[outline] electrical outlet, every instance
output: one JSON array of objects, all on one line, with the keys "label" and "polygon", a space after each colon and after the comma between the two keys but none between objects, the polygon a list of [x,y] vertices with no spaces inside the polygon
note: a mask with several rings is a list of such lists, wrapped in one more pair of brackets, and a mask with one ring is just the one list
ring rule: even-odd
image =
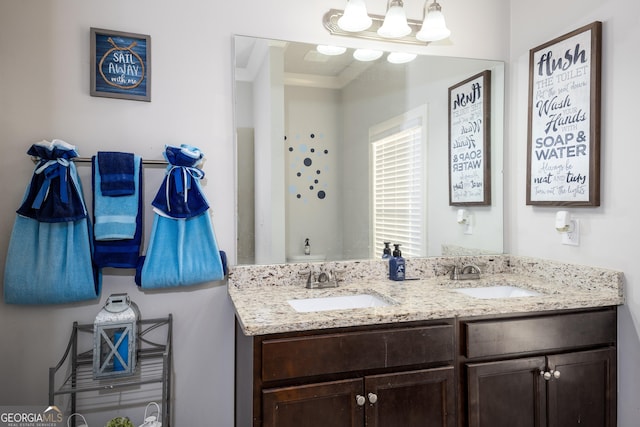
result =
[{"label": "electrical outlet", "polygon": [[464,227],[464,234],[467,235],[472,235],[473,233],[473,226],[469,221]]},{"label": "electrical outlet", "polygon": [[562,233],[562,244],[566,245],[579,246],[579,219],[571,219],[571,228],[569,232]]}]

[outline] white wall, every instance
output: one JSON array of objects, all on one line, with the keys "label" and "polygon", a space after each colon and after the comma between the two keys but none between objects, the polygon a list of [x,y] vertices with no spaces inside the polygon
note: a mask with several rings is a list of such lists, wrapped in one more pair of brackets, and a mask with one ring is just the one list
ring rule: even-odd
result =
[{"label": "white wall", "polygon": [[[640,359],[640,341],[637,334],[640,323],[640,293],[638,286],[640,275],[636,269],[637,246],[640,233],[634,225],[640,208],[640,200],[637,195],[635,172],[638,168],[638,109],[636,103],[640,95],[640,88],[637,84],[637,70],[640,66],[640,57],[635,53],[640,42],[640,3],[630,0],[614,0],[605,2],[593,0],[552,1],[544,0],[535,2],[511,1],[511,15],[510,92],[507,121],[510,126],[507,149],[507,174],[505,179],[508,211],[507,250],[513,254],[540,257],[616,269],[624,272],[627,304],[620,308],[619,320],[618,385],[619,390],[618,425],[626,427],[637,426],[640,413],[640,371],[637,366]],[[526,184],[528,56],[530,49],[596,20],[603,21],[601,172],[601,206],[597,208],[575,208],[570,210],[581,222],[580,247],[561,245],[559,236],[553,227],[554,215],[558,209],[526,206]]]},{"label": "white wall", "polygon": [[[285,195],[286,209],[286,251],[288,257],[303,255],[305,239],[309,238],[311,254],[328,259],[343,259],[342,222],[339,208],[341,201],[342,184],[340,165],[342,141],[341,130],[339,91],[332,89],[286,86],[285,91],[285,118],[287,139],[282,146],[285,158],[285,175],[287,190]],[[303,163],[306,157],[313,161],[309,167],[305,167]],[[324,191],[326,196],[322,199],[317,196],[318,191]],[[305,151],[301,152],[301,147],[305,147]]]},{"label": "white wall", "polygon": [[255,123],[254,143],[255,163],[255,228],[255,259],[257,264],[265,264],[271,262],[285,262],[285,244],[280,237],[284,234],[285,227],[284,208],[284,155],[281,142],[284,131],[284,94],[283,75],[284,71],[283,48],[276,46],[270,46],[254,82],[253,89],[254,98],[253,103]]},{"label": "white wall", "polygon": [[[233,119],[231,46],[233,34],[328,43],[332,39],[321,25],[321,16],[330,8],[343,8],[343,0],[305,2],[290,0],[237,0],[232,2],[196,0],[152,0],[99,2],[95,0],[14,1],[0,0],[0,143],[3,148],[0,164],[3,203],[0,207],[0,260],[5,258],[13,217],[34,167],[25,153],[31,144],[42,139],[60,138],[78,146],[81,156],[90,156],[99,150],[134,151],[146,158],[159,158],[164,145],[186,143],[199,146],[206,155],[204,191],[211,202],[219,245],[234,258],[235,239]],[[72,321],[91,322],[110,293],[128,292],[146,318],[171,312],[175,315],[174,424],[182,426],[204,425],[226,427],[233,425],[233,312],[224,286],[212,284],[170,292],[146,293],[136,290],[132,276],[111,274],[105,277],[102,301],[60,306],[30,307],[0,305],[0,379],[0,404],[41,404],[47,401],[47,371],[62,354]],[[152,36],[152,99],[150,103],[89,97],[89,30],[90,26],[146,34]],[[442,4],[454,35],[451,44],[412,50],[443,54],[506,60],[508,9],[502,0],[459,0]],[[421,4],[406,4],[409,16],[421,16]],[[371,4],[370,13],[383,14],[384,3]]]}]

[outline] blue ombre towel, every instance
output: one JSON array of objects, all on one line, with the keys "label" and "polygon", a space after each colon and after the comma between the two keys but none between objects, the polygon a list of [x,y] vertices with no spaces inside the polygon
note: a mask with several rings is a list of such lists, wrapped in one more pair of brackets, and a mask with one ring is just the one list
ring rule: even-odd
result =
[{"label": "blue ombre towel", "polygon": [[92,160],[94,219],[94,236],[96,241],[103,241],[129,239],[134,239],[138,227],[136,220],[142,206],[139,197],[141,190],[140,179],[141,173],[141,156],[131,154],[135,167],[132,176],[133,193],[129,195],[108,196],[102,189],[104,176],[101,169],[105,163],[99,159],[106,153],[99,152]]},{"label": "blue ombre towel", "polygon": [[34,156],[34,151],[40,160],[33,175],[46,174],[46,179],[33,179],[26,191],[26,212],[19,210],[13,226],[5,262],[4,281],[4,296],[6,304],[61,304],[96,299],[101,292],[101,274],[92,261],[92,246],[91,222],[86,213],[81,182],[71,158],[78,156],[74,146],[60,140],[34,144],[28,153]]},{"label": "blue ombre towel", "polygon": [[129,196],[135,194],[135,186],[136,180],[134,176],[136,169],[136,160],[134,154],[130,153],[112,152],[98,152],[97,155],[100,177],[100,188],[102,196],[109,196],[113,197],[124,196]]},{"label": "blue ombre towel", "polygon": [[15,220],[6,259],[4,279],[4,299],[7,304],[63,304],[96,299],[101,293],[101,275],[92,262],[91,254],[90,225],[88,218],[67,222],[46,223],[18,215]]},{"label": "blue ombre towel", "polygon": [[152,204],[155,212],[149,245],[145,257],[141,257],[136,272],[136,283],[144,289],[164,288],[199,284],[223,279],[225,275],[221,252],[218,248],[209,212],[209,208],[198,182],[205,174],[195,167],[201,165],[204,155],[195,147],[183,145],[179,147],[167,146],[164,154],[169,164],[165,178]]},{"label": "blue ombre towel", "polygon": [[213,229],[209,213],[207,212],[194,217],[185,219],[174,219],[155,213],[149,246],[146,257],[141,257],[141,263],[138,267],[136,282],[143,289],[152,289],[194,285],[212,281],[222,280],[225,276],[225,272]]}]

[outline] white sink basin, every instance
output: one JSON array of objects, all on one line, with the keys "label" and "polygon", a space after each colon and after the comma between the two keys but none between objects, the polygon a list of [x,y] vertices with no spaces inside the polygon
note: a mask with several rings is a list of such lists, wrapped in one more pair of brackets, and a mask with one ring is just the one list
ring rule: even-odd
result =
[{"label": "white sink basin", "polygon": [[538,292],[513,286],[488,286],[486,287],[466,288],[454,289],[454,291],[476,298],[483,299],[489,299],[512,298],[536,296],[542,295]]},{"label": "white sink basin", "polygon": [[380,307],[388,306],[391,303],[378,296],[370,294],[358,294],[356,295],[336,296],[300,299],[294,299],[286,301],[298,312],[313,312],[335,310]]}]

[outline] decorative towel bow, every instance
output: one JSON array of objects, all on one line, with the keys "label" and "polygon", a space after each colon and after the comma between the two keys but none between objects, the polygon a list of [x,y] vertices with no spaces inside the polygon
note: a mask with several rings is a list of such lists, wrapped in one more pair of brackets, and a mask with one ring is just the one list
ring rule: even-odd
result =
[{"label": "decorative towel bow", "polygon": [[61,202],[66,204],[69,202],[67,186],[67,169],[70,164],[69,160],[62,158],[58,158],[59,159],[45,161],[44,159],[40,161],[39,165],[35,170],[34,174],[44,174],[45,180],[32,204],[32,208],[36,209],[40,209],[42,203],[48,195],[52,179],[58,177],[60,178],[60,198]]},{"label": "decorative towel bow", "polygon": [[[202,179],[205,175],[204,171],[195,167],[177,166],[172,165],[167,172],[167,179],[173,178],[176,193],[183,195],[183,202],[186,204],[188,200],[188,193],[192,186],[192,178],[198,180]],[[169,212],[171,212],[170,199],[171,201],[170,192],[170,185],[166,185],[165,194],[167,201],[167,208]]]},{"label": "decorative towel bow", "polygon": [[25,198],[17,213],[23,216],[43,222],[61,222],[74,221],[87,217],[87,211],[82,195],[81,185],[77,173],[73,158],[78,156],[75,146],[57,139],[50,142],[44,141],[32,145],[27,153],[37,160],[37,165],[35,169]]},{"label": "decorative towel bow", "polygon": [[166,175],[161,186],[152,203],[156,212],[164,216],[176,219],[182,219],[191,218],[203,213],[208,209],[209,205],[201,190],[199,182],[205,175],[201,169],[196,167],[202,163],[204,157],[199,149],[186,145],[181,145],[180,147],[166,146],[164,156],[169,164],[166,171]]}]

